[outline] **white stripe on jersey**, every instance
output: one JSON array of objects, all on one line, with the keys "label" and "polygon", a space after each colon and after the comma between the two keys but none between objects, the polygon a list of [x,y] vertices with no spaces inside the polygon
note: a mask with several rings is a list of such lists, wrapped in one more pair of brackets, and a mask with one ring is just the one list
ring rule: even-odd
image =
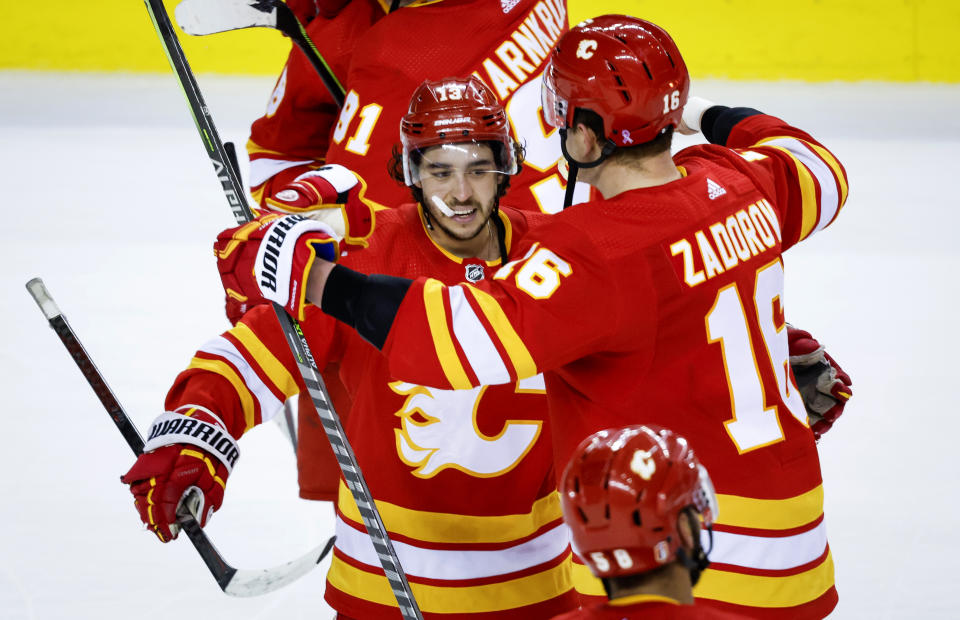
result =
[{"label": "white stripe on jersey", "polygon": [[[553,528],[534,538],[512,547],[498,550],[475,551],[471,550],[440,550],[423,548],[399,541],[391,541],[405,572],[413,576],[433,579],[454,580],[483,578],[520,571],[554,559],[565,553],[570,542],[567,525],[560,523]],[[338,516],[335,523],[336,549],[353,559],[373,568],[380,568],[379,560],[370,538],[365,532],[360,532],[346,523]]]},{"label": "white stripe on jersey", "polygon": [[821,190],[820,213],[818,221],[810,234],[823,229],[831,222],[839,208],[839,187],[831,169],[822,159],[803,142],[795,138],[780,138],[763,142],[762,146],[772,145],[781,147],[787,150],[799,160],[811,173],[817,180]]},{"label": "white stripe on jersey", "polygon": [[[827,540],[825,524],[822,520],[814,529],[792,536],[768,537],[753,536],[714,531],[713,536],[714,547],[709,556],[710,561],[714,563],[735,565],[749,568],[771,570],[785,570],[803,565],[819,558],[826,550]],[[705,550],[709,545],[709,540],[706,530],[701,535]]]},{"label": "white stripe on jersey", "polygon": [[448,287],[454,334],[475,373],[481,385],[492,385],[510,382],[510,375],[501,357],[489,335],[467,300],[461,286]]},{"label": "white stripe on jersey", "polygon": [[307,164],[316,164],[313,160],[290,161],[265,158],[259,158],[250,160],[249,179],[248,183],[251,187],[255,187],[263,183],[273,176],[291,167]]},{"label": "white stripe on jersey", "polygon": [[246,386],[258,401],[260,406],[262,422],[268,422],[282,408],[283,404],[263,382],[234,345],[224,337],[219,336],[204,344],[199,351],[218,356],[228,361],[239,371]]}]

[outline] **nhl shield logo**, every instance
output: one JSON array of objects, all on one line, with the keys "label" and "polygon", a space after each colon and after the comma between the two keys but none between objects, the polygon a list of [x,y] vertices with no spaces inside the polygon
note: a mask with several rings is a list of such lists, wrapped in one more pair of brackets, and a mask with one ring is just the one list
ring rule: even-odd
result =
[{"label": "nhl shield logo", "polygon": [[472,283],[478,282],[484,278],[484,273],[483,266],[478,264],[467,264],[465,268],[465,274],[466,280]]}]

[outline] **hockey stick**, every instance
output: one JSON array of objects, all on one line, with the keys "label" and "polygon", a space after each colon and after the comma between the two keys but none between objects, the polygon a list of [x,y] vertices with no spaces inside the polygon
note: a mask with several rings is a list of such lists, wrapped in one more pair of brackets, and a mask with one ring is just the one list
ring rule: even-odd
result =
[{"label": "hockey stick", "polygon": [[[178,510],[178,523],[192,543],[223,591],[228,595],[245,597],[266,594],[296,580],[314,568],[329,552],[333,545],[335,537],[299,558],[276,567],[258,570],[237,569],[226,562],[197,522],[194,512],[181,506]],[[140,455],[143,451],[144,443],[140,434],[82,345],[40,278],[32,278],[25,286],[60,339],[134,453]]]},{"label": "hockey stick", "polygon": [[[314,358],[298,322],[294,320],[277,304],[272,303],[276,315],[339,464],[346,483],[352,494],[404,619],[423,619],[400,563],[347,438],[339,418],[334,409]],[[187,100],[201,136],[216,169],[216,162],[226,162],[226,155],[208,109],[204,102],[195,78],[184,55],[162,0],[144,0],[145,4]],[[233,208],[233,197],[242,195],[242,190],[230,166],[226,166],[230,173],[225,180],[221,178],[228,201]],[[243,202],[244,212],[240,215],[234,210],[238,223],[249,221],[252,217],[249,206]]]},{"label": "hockey stick", "polygon": [[252,27],[266,27],[279,30],[291,39],[303,52],[322,80],[339,108],[343,106],[345,90],[308,35],[304,27],[291,10],[282,0],[184,0],[175,7],[175,19],[183,31],[189,34],[199,36]]},{"label": "hockey stick", "polygon": [[[284,404],[282,414],[274,416],[274,420],[282,433],[290,440],[293,451],[296,456],[297,453],[298,439],[297,434],[296,417],[297,415],[296,400],[292,401],[288,399]],[[237,155],[236,148],[233,142],[228,141],[223,144],[228,160],[241,187],[243,179],[241,174]]]}]

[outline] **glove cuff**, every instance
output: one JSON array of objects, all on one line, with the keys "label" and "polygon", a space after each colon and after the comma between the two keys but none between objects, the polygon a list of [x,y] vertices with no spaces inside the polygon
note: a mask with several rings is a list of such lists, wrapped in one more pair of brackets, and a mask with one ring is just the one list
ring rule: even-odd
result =
[{"label": "glove cuff", "polygon": [[[312,256],[295,272],[294,260],[298,249],[298,242],[303,235],[312,232],[318,232],[330,238],[331,242],[322,256],[333,263],[339,258],[336,233],[325,224],[300,215],[287,215],[272,223],[265,233],[263,241],[259,245],[254,265],[254,273],[257,284],[265,298],[278,303],[282,306],[292,309],[300,306],[298,295],[302,296],[302,291],[291,290],[292,282],[303,283],[305,272],[312,261]],[[313,254],[318,250],[317,239],[311,239],[310,249]],[[295,274],[297,279],[293,280]]]},{"label": "glove cuff", "polygon": [[166,412],[156,418],[152,424],[143,450],[145,453],[172,444],[188,444],[199,447],[215,457],[225,466],[229,476],[239,456],[239,449],[236,441],[225,429],[216,417],[210,414],[214,422],[209,422],[196,415],[190,416],[173,412]]},{"label": "glove cuff", "polygon": [[347,192],[357,184],[357,176],[347,168],[341,165],[335,164],[328,164],[318,169],[305,172],[294,179],[294,183],[313,178],[319,178],[326,182],[339,194]]}]

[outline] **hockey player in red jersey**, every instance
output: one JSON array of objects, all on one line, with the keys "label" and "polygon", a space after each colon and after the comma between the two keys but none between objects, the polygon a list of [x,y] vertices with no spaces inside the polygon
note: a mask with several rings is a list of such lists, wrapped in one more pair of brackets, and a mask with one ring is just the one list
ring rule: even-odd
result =
[{"label": "hockey player in red jersey", "polygon": [[570,528],[574,547],[595,576],[601,579],[609,601],[556,616],[556,620],[731,620],[744,617],[695,604],[692,589],[709,563],[701,538],[712,540],[711,527],[717,511],[716,496],[708,474],[685,439],[668,430],[654,426],[635,425],[599,431],[584,439],[573,453],[561,479],[560,490],[565,521]]},{"label": "hockey player in red jersey", "polygon": [[[405,189],[391,180],[384,163],[391,158],[398,124],[407,109],[408,97],[423,80],[474,74],[492,88],[507,113],[515,140],[525,147],[525,164],[512,180],[505,203],[520,209],[551,212],[561,209],[565,185],[557,131],[543,123],[539,108],[539,79],[549,52],[568,25],[566,0],[404,0],[392,3],[388,0],[299,0],[291,6],[307,24],[306,30],[347,92],[344,105],[339,109],[302,52],[294,46],[270,98],[264,115],[253,123],[248,149],[250,159],[249,180],[254,198],[267,210],[298,213],[328,206],[300,177],[328,162],[344,166],[359,175],[365,200],[389,207],[409,200]],[[308,402],[300,404],[298,466],[301,497],[322,500],[335,500],[337,466]],[[335,365],[324,374],[333,399],[342,411],[349,411],[349,399],[336,378]],[[227,314],[234,323],[250,305],[228,296]],[[466,41],[462,23],[469,21],[470,31]],[[580,191],[577,199],[586,199],[586,191]]]},{"label": "hockey player in red jersey", "polygon": [[[386,358],[347,327],[311,306],[299,318],[319,367],[336,360],[353,405],[344,426],[425,618],[543,619],[578,606],[571,580],[571,553],[556,490],[542,376],[457,392],[401,382],[389,375]],[[369,249],[348,249],[341,260],[354,268],[409,277],[429,276],[450,284],[488,279],[535,221],[550,217],[498,205],[521,160],[502,106],[479,80],[470,78],[425,82],[415,93],[402,128],[403,151],[393,168],[407,178],[419,204],[408,204],[379,213]],[[174,537],[174,511],[186,488],[197,486],[205,499],[204,521],[220,504],[229,470],[237,456],[236,438],[277,413],[285,400],[305,389],[270,305],[261,305],[248,312],[234,328],[205,344],[168,392],[165,413],[151,431],[150,448],[123,479],[131,484],[143,520],[163,541]],[[352,497],[340,479],[335,545],[325,598],[344,618],[375,619],[397,616],[396,603]],[[253,267],[239,253],[244,239],[264,238],[284,225],[291,237],[306,229],[312,250],[331,259],[336,253],[323,225],[301,216],[272,214],[222,234],[216,246],[225,283],[253,277]],[[184,426],[189,419],[210,429],[207,441],[167,430],[175,423]],[[284,304],[295,309],[300,297],[294,292]],[[215,450],[221,439],[226,453]]]},{"label": "hockey player in red jersey", "polygon": [[[566,462],[580,439],[596,430],[640,422],[672,427],[697,447],[717,486],[720,509],[715,528],[714,562],[694,591],[702,602],[760,618],[823,618],[837,604],[833,565],[823,517],[823,489],[815,440],[789,364],[781,253],[832,223],[847,198],[847,174],[832,154],[807,133],[753,109],[717,106],[696,98],[688,102],[689,77],[679,51],[666,33],[654,24],[626,16],[605,16],[582,23],[561,38],[544,76],[544,109],[548,122],[563,129],[565,156],[580,163],[582,178],[606,197],[559,212],[520,245],[520,255],[484,282],[452,286],[430,279],[373,278],[318,260],[305,282],[307,298],[352,327],[389,357],[391,374],[419,384],[462,389],[544,373],[550,406],[555,462]],[[675,129],[702,132],[712,144],[687,148],[670,157],[670,139]]]},{"label": "hockey player in red jersey", "polygon": [[[391,155],[397,124],[405,112],[409,94],[425,79],[474,74],[490,87],[506,110],[516,140],[525,147],[527,160],[513,182],[506,201],[517,208],[554,212],[562,206],[565,184],[557,130],[544,125],[539,110],[539,78],[550,50],[568,27],[566,0],[401,0],[393,11],[389,0],[323,1],[318,11],[300,12],[302,19],[318,13],[305,28],[346,91],[343,107],[338,108],[302,52],[294,47],[278,80],[264,115],[253,123],[248,150],[250,157],[250,185],[255,199],[264,206],[285,207],[284,189],[299,175],[328,161],[343,165],[365,180],[369,199],[388,206],[407,201],[406,192],[391,181],[383,164]],[[463,23],[470,22],[469,35],[465,37]],[[300,196],[298,206],[309,199]]]}]

